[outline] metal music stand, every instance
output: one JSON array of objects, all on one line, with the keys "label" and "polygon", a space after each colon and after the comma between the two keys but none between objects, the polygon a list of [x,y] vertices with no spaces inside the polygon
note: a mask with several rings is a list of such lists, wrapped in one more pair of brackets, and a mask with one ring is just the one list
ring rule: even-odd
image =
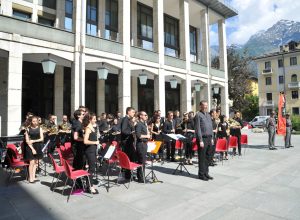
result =
[{"label": "metal music stand", "polygon": [[44,171],[44,175],[45,177],[47,173],[46,167],[47,168],[46,162],[42,160],[44,160],[45,157],[48,158],[48,149],[50,142],[50,138],[44,145],[42,149],[43,157],[44,158],[40,161],[43,161],[44,164],[44,170],[41,168],[40,167],[40,163],[38,164],[38,168],[40,168],[40,169]]},{"label": "metal music stand", "polygon": [[154,156],[157,155],[158,152],[160,148],[163,143],[162,141],[154,141],[155,145],[154,151],[153,149],[150,153],[151,161],[151,171],[145,176],[145,180],[148,176],[152,175],[151,176],[152,183],[163,183],[163,181],[158,180],[157,176],[155,174],[153,167]]},{"label": "metal music stand", "polygon": [[190,175],[190,174],[187,169],[185,165],[184,164],[184,159],[182,158],[182,154],[184,147],[185,149],[186,144],[186,140],[187,140],[184,136],[180,135],[180,138],[179,136],[178,141],[181,141],[183,145],[182,149],[180,149],[180,156],[179,154],[180,158],[180,161],[176,169],[174,170],[173,175],[175,175],[178,170],[181,174],[183,172],[183,168],[184,168],[186,172]]}]

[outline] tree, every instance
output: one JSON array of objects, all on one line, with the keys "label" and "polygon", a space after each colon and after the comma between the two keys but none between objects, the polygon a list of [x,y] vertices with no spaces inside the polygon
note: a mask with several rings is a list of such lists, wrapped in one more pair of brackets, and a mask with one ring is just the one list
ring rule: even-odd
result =
[{"label": "tree", "polygon": [[247,106],[241,109],[243,117],[243,119],[248,121],[252,120],[255,116],[259,115],[259,97],[254,95],[245,95],[245,101],[247,102]]},{"label": "tree", "polygon": [[249,83],[250,79],[254,74],[253,70],[250,67],[251,59],[250,55],[249,57],[246,50],[241,53],[238,52],[236,46],[232,45],[227,49],[228,71],[228,77],[229,97],[233,102],[233,110],[239,110],[242,112],[247,109],[248,109],[250,104],[253,100],[252,99],[248,100],[245,96],[251,94],[252,90],[251,88],[251,84]]}]

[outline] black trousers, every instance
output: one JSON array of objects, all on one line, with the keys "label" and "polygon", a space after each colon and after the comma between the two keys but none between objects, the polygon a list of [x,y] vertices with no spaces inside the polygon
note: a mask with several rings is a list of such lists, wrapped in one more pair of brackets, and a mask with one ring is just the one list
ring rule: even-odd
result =
[{"label": "black trousers", "polygon": [[[131,162],[135,162],[136,160],[136,151],[134,145],[134,139],[130,137],[128,138],[127,139],[122,141],[122,147],[125,154],[126,152],[126,154],[129,158]],[[126,179],[130,179],[131,177],[131,172],[129,170],[125,170],[125,177]]]},{"label": "black trousers", "polygon": [[86,159],[89,167],[88,171],[90,174],[90,178],[91,186],[93,186],[92,180],[96,170],[96,163],[97,159],[96,155],[97,145],[91,145],[86,147],[84,152],[85,154]]},{"label": "black trousers", "polygon": [[147,143],[143,142],[137,142],[136,147],[136,151],[137,163],[143,165],[143,169],[142,167],[139,167],[137,170],[137,176],[139,181],[143,181],[144,179],[144,174],[143,170],[145,171],[146,156],[147,152]]},{"label": "black trousers", "polygon": [[216,138],[213,138],[214,144],[210,146],[212,147],[209,148],[209,161],[208,162],[209,164],[214,163],[213,159],[215,154],[216,144]]},{"label": "black trousers", "polygon": [[192,142],[191,140],[187,140],[185,143],[185,155],[187,159],[192,159],[193,155],[192,146]]},{"label": "black trousers", "polygon": [[207,175],[209,172],[209,165],[210,155],[209,153],[212,147],[211,140],[212,142],[212,138],[210,137],[205,137],[207,138],[203,138],[204,147],[200,147],[200,142],[201,141],[197,140],[198,150],[198,163],[199,167],[198,174],[200,176]]},{"label": "black trousers", "polygon": [[82,142],[74,142],[72,146],[74,158],[73,162],[73,166],[75,170],[78,170],[83,169],[84,163],[84,146]]},{"label": "black trousers", "polygon": [[167,141],[166,143],[165,141],[166,153],[167,155],[167,159],[171,159],[173,160],[175,156],[175,141]]},{"label": "black trousers", "polygon": [[[241,135],[240,134],[238,135],[232,135],[237,137],[238,145],[238,152],[240,156],[241,154]],[[233,148],[233,152],[235,155],[236,151],[236,148]]]}]

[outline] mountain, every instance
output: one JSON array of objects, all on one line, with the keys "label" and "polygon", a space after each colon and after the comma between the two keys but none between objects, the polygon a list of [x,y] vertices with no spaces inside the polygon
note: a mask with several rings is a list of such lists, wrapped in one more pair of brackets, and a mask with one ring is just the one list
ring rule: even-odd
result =
[{"label": "mountain", "polygon": [[272,52],[278,51],[281,44],[286,44],[292,40],[296,41],[300,41],[300,22],[293,21],[287,20],[280,20],[271,27],[266,30],[262,30],[251,36],[250,38],[242,48],[248,50],[249,55],[253,56],[257,56]]}]

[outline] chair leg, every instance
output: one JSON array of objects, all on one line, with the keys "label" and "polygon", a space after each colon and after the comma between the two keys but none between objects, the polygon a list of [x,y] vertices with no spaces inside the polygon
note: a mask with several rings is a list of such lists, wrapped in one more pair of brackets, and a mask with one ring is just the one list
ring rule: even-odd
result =
[{"label": "chair leg", "polygon": [[54,173],[53,176],[50,188],[52,190],[53,183],[56,176],[56,173]]},{"label": "chair leg", "polygon": [[58,181],[59,181],[62,174],[63,173],[59,173],[59,174],[55,183],[55,184],[53,188],[53,192],[54,191],[57,185]]},{"label": "chair leg", "polygon": [[67,203],[68,202],[71,194],[72,194],[74,186],[75,186],[76,180],[73,180],[73,184],[69,195],[67,199]]},{"label": "chair leg", "polygon": [[67,176],[64,186],[62,193],[63,196],[63,194],[68,180],[68,178]]}]

